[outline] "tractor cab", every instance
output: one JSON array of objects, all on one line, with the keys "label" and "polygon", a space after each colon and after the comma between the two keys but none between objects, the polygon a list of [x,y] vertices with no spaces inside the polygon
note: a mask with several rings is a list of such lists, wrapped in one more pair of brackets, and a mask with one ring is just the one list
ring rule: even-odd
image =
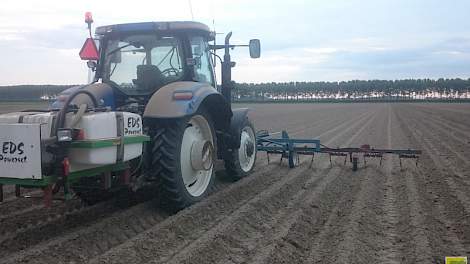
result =
[{"label": "tractor cab", "polygon": [[216,84],[208,42],[214,40],[214,36],[206,25],[196,22],[144,22],[97,27],[96,34],[100,43],[100,54],[97,62],[95,80],[102,79],[102,83],[108,83],[126,96],[141,96],[148,97],[162,87],[170,83],[181,81],[190,81],[204,83],[216,88]]},{"label": "tractor cab", "polygon": [[[188,91],[194,94],[197,87],[211,87],[212,92],[205,90],[204,97],[213,92],[220,94],[230,109],[232,83],[231,78],[231,69],[235,64],[230,57],[230,50],[236,47],[249,47],[251,58],[258,58],[260,54],[260,44],[258,39],[250,40],[249,45],[234,45],[229,43],[231,32],[227,34],[224,45],[215,45],[215,32],[210,31],[209,27],[202,23],[189,21],[129,23],[97,27],[95,33],[95,38],[92,37],[91,28],[92,19],[90,14],[85,21],[88,25],[90,36],[86,41],[80,53],[81,60],[88,60],[87,64],[95,73],[93,83],[100,82],[110,87],[104,93],[108,99],[111,93],[114,99],[112,103],[104,106],[118,107],[136,101],[145,106],[162,87],[167,87],[165,95],[159,98],[172,97],[172,93],[184,93],[188,97]],[[217,91],[217,83],[214,70],[214,62],[218,58],[221,62],[221,90]],[[225,51],[223,59],[215,54],[219,48]],[[99,50],[94,42],[99,41]],[[91,89],[89,84],[85,89]],[[98,97],[103,98],[102,93]]]}]

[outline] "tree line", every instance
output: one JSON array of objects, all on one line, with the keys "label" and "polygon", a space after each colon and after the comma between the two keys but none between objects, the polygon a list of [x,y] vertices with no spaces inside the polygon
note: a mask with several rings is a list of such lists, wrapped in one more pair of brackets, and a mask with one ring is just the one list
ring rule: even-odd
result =
[{"label": "tree line", "polygon": [[35,101],[53,99],[61,92],[66,89],[71,87],[75,85],[16,85],[14,86],[0,86],[0,101]]},{"label": "tree line", "polygon": [[357,80],[337,82],[307,82],[261,83],[257,84],[251,83],[235,83],[232,95],[234,101],[295,101],[350,100],[354,101],[363,100],[455,100],[466,100],[470,99],[470,79],[445,79],[441,78],[436,80],[432,79],[381,80]]},{"label": "tree line", "polygon": [[[357,80],[337,82],[286,82],[256,83],[234,83],[232,94],[233,101],[328,101],[397,100],[470,100],[470,79],[440,79],[373,80]],[[53,99],[62,91],[75,85],[19,85],[15,86],[0,86],[0,101],[17,101],[48,100]]]}]

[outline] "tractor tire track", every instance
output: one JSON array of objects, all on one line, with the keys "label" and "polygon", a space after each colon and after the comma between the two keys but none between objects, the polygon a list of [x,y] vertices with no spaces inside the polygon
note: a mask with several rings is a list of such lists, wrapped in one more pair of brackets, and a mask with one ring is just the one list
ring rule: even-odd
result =
[{"label": "tractor tire track", "polygon": [[[382,243],[378,258],[380,263],[400,263],[401,261],[400,254],[401,256],[401,245],[400,236],[398,228],[400,215],[397,205],[398,205],[398,198],[394,189],[393,180],[399,175],[394,175],[392,172],[393,168],[392,159],[388,158],[385,162],[385,178],[386,176],[384,187],[385,191],[383,199],[383,207],[382,228],[384,237],[384,241]],[[392,111],[390,106],[388,107],[387,138],[387,148],[392,148]]]}]

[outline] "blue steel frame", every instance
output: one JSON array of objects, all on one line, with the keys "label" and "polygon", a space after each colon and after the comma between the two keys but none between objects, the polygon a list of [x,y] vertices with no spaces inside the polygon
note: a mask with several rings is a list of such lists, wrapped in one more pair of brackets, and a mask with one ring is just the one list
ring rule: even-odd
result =
[{"label": "blue steel frame", "polygon": [[[271,138],[267,131],[261,131],[257,133],[257,151],[265,151],[269,153],[273,153],[282,154],[286,152],[321,152],[321,147],[320,140],[316,139],[291,139],[286,131],[282,131],[281,138]],[[299,146],[299,144],[303,144],[303,146]]]},{"label": "blue steel frame", "polygon": [[256,138],[258,151],[265,151],[268,155],[268,163],[269,161],[269,154],[281,154],[281,163],[283,158],[288,158],[289,162],[289,167],[291,168],[296,167],[295,160],[299,161],[298,155],[308,155],[312,156],[311,166],[312,164],[315,153],[322,153],[330,155],[330,163],[331,161],[331,156],[345,156],[345,162],[347,155],[354,166],[353,170],[357,170],[357,158],[356,154],[362,154],[364,161],[364,165],[366,162],[366,158],[380,158],[382,165],[382,159],[384,154],[391,154],[398,155],[401,167],[401,159],[415,159],[417,164],[419,157],[422,153],[422,150],[402,149],[376,149],[372,148],[368,145],[364,145],[359,148],[353,148],[349,147],[343,148],[330,148],[321,144],[319,139],[291,139],[286,131],[281,131],[281,138],[273,138],[271,134],[265,130],[257,132]]}]

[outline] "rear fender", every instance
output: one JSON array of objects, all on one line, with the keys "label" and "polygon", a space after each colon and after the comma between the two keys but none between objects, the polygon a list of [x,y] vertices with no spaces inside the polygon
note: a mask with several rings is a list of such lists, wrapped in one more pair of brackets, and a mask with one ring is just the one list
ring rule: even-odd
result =
[{"label": "rear fender", "polygon": [[[206,102],[211,101],[208,104],[209,108],[213,108],[214,104],[219,105],[214,109],[208,109],[213,114],[217,114],[218,111],[223,112],[223,115],[231,115],[230,108],[223,97],[218,91],[208,84],[188,81],[183,81],[179,82],[174,82],[162,87],[152,95],[144,111],[144,118],[160,118],[180,118],[185,116],[189,116],[195,113],[202,104],[206,104]],[[192,92],[192,98],[175,100],[174,95],[179,92]]]},{"label": "rear fender", "polygon": [[[75,86],[67,89],[63,91],[58,95],[58,99],[52,103],[49,107],[51,109],[58,109],[62,108],[64,104],[67,99],[67,97],[80,90],[86,90],[90,92],[95,96],[99,103],[103,106],[109,107],[114,110],[115,106],[114,93],[112,87],[107,84],[103,83],[94,83],[87,85]],[[88,106],[92,106],[92,102],[90,98],[86,95],[78,95],[71,103],[77,105],[83,104],[87,104]]]},{"label": "rear fender", "polygon": [[244,122],[248,117],[248,113],[250,109],[246,108],[238,108],[240,109],[235,109],[232,111],[233,113],[230,124],[229,136],[227,138],[225,142],[228,149],[238,149],[240,146],[241,131],[242,131]]},{"label": "rear fender", "polygon": [[[221,158],[229,140],[233,137],[230,135],[232,115],[232,111],[230,105],[218,91],[208,84],[193,82],[176,82],[166,85],[153,94],[146,107],[144,114],[144,121],[149,122],[159,119],[169,119],[178,118],[193,115],[202,105],[212,118],[217,136],[216,148],[218,157]],[[188,100],[174,100],[174,94],[179,91],[184,92],[189,90],[193,94],[192,98]]]}]

